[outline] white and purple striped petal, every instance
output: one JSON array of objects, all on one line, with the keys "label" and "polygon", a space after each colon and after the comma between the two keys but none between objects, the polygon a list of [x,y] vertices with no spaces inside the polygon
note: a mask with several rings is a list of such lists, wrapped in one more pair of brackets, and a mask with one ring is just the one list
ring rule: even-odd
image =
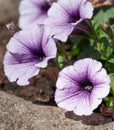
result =
[{"label": "white and purple striped petal", "polygon": [[19,15],[20,13],[19,22],[19,27],[22,29],[27,28],[31,28],[35,25],[39,23],[40,25],[40,23],[42,24],[47,17],[47,12],[51,5],[48,1],[44,0],[21,0],[19,6]]}]

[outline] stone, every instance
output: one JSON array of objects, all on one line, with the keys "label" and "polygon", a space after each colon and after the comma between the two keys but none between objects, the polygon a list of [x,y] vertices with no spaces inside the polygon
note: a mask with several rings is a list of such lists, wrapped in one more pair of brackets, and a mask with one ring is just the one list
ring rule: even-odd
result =
[{"label": "stone", "polygon": [[13,95],[8,94],[4,92],[0,91],[0,130],[114,130],[114,122],[112,122],[111,118],[107,118],[102,116],[98,113],[94,113],[90,116],[85,116],[79,117],[81,116],[77,116],[72,112],[68,112],[62,109],[55,106],[41,105],[31,103],[33,102],[27,101],[19,97],[17,97]]},{"label": "stone", "polygon": [[0,0],[0,24],[3,24],[9,22],[13,20],[16,20],[18,17],[18,6],[19,0]]}]

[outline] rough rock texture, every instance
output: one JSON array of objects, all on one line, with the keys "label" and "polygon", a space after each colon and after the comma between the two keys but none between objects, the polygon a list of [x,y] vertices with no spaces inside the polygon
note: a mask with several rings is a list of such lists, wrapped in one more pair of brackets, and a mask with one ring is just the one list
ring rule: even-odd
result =
[{"label": "rough rock texture", "polygon": [[5,93],[1,91],[0,92],[0,130],[114,130],[114,122],[112,122],[110,118],[103,118],[101,115],[97,114],[94,113],[93,115],[86,117],[80,117],[75,115],[71,112],[66,112],[66,111],[56,107],[34,104],[31,102],[26,101],[21,98]]},{"label": "rough rock texture", "polygon": [[5,24],[3,23],[10,22],[12,20],[14,20],[18,18],[18,4],[19,0],[0,0],[0,24]]}]

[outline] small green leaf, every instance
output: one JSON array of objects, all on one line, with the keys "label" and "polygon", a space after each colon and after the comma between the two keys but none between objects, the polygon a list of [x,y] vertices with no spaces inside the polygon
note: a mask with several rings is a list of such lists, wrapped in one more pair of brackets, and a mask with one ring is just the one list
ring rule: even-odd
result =
[{"label": "small green leaf", "polygon": [[113,51],[112,45],[106,37],[102,37],[102,39],[101,37],[98,43],[97,42],[95,49],[96,47],[96,49],[101,55],[101,59],[106,60],[112,55]]},{"label": "small green leaf", "polygon": [[111,82],[110,86],[111,88],[111,94],[114,95],[114,73],[112,73],[108,76],[110,76]]},{"label": "small green leaf", "polygon": [[82,52],[79,54],[78,59],[85,58],[87,57],[99,60],[101,55],[99,54],[101,53],[96,52],[98,51],[94,49],[93,46],[88,46],[90,45],[85,44],[85,47],[84,47]]},{"label": "small green leaf", "polygon": [[107,61],[110,63],[114,63],[114,58],[111,58]]},{"label": "small green leaf", "polygon": [[63,56],[59,55],[58,57],[58,61],[59,63],[63,61]]},{"label": "small green leaf", "polygon": [[113,97],[107,97],[105,98],[106,104],[107,107],[112,107],[113,105]]},{"label": "small green leaf", "polygon": [[82,38],[82,37],[79,36],[79,37],[71,35],[69,38],[73,44],[77,45],[81,42]]},{"label": "small green leaf", "polygon": [[63,58],[64,59],[62,55],[58,55],[58,63],[60,68],[64,67],[63,66],[63,60],[64,62]]},{"label": "small green leaf", "polygon": [[108,73],[110,74],[114,73],[114,63],[105,62],[105,67]]},{"label": "small green leaf", "polygon": [[103,7],[101,8],[95,9],[95,13],[93,14],[95,14],[93,18],[95,20],[97,25],[98,25],[102,24],[100,23],[104,21],[109,21],[111,24],[114,19],[113,15],[111,14],[114,14],[114,7]]}]

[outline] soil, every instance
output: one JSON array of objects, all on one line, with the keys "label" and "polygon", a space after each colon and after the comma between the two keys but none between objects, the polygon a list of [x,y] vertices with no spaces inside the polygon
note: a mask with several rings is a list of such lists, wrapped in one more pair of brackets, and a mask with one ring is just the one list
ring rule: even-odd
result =
[{"label": "soil", "polygon": [[[51,75],[52,70],[49,71],[45,73],[42,70],[41,73],[32,79],[30,85],[22,87],[23,86],[19,86],[15,83],[10,83],[4,73],[3,68],[3,58],[6,51],[6,46],[8,42],[8,41],[12,35],[6,27],[5,25],[0,25],[0,90],[11,94],[16,95],[25,99],[26,100],[32,101],[33,103],[53,105],[56,105],[53,98],[54,94],[54,88],[55,90],[53,83],[56,79],[54,77],[52,73]],[[52,82],[48,80],[50,79],[48,79],[49,78],[51,78],[53,79]],[[48,74],[48,78],[47,76]]]}]

